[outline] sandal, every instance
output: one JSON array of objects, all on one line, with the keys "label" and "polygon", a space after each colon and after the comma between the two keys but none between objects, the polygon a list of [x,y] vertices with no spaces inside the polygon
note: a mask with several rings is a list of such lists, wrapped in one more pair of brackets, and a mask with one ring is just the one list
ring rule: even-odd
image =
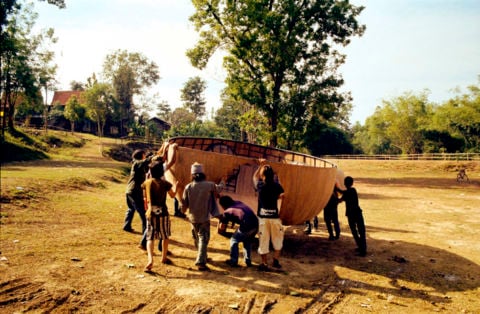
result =
[{"label": "sandal", "polygon": [[162,264],[171,265],[172,263],[172,261],[171,260],[167,258],[166,260],[162,261]]}]

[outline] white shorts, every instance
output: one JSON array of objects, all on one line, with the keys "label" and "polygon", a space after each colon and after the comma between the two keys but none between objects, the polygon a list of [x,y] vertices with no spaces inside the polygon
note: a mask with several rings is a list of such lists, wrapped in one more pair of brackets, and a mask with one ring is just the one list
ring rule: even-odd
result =
[{"label": "white shorts", "polygon": [[270,240],[275,251],[281,250],[283,246],[284,232],[284,228],[279,218],[269,219],[259,217],[259,230],[258,234],[259,238],[259,244],[258,253],[261,255],[269,253]]}]

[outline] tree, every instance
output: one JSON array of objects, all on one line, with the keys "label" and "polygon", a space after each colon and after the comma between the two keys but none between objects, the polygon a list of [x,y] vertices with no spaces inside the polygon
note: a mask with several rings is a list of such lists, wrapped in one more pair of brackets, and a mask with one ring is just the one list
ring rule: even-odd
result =
[{"label": "tree", "polygon": [[6,124],[10,129],[14,129],[14,117],[17,98],[20,94],[24,95],[25,99],[35,99],[39,94],[33,69],[29,63],[30,53],[30,33],[37,15],[31,11],[31,7],[22,8],[16,1],[8,1],[4,4],[2,1],[2,20],[0,24],[1,41],[0,50],[0,91],[2,104],[1,108],[4,114],[2,121],[2,135]]},{"label": "tree", "polygon": [[430,126],[434,108],[428,101],[428,91],[424,91],[418,94],[414,94],[411,92],[406,92],[402,95],[388,100],[382,100],[382,106],[378,106],[373,115],[366,119],[365,129],[355,135],[354,143],[361,143],[362,149],[365,153],[376,154],[398,154],[396,153],[411,154],[422,153],[424,145],[426,131]]},{"label": "tree", "polygon": [[140,95],[144,93],[144,89],[158,82],[160,78],[157,64],[150,60],[140,53],[131,53],[125,50],[118,50],[115,52],[106,56],[103,66],[103,72],[104,78],[112,84],[114,92],[115,98],[119,104],[119,111],[117,115],[120,117],[121,127],[120,127],[122,135],[124,131],[124,123],[133,123],[136,114],[133,99],[134,95]]},{"label": "tree", "polygon": [[391,142],[386,133],[386,129],[388,125],[388,121],[385,119],[383,110],[381,106],[377,106],[373,114],[365,120],[365,126],[361,128],[357,128],[357,132],[354,133],[353,143],[361,148],[362,151],[367,154],[397,154],[401,152],[398,148],[391,145]]},{"label": "tree", "polygon": [[171,115],[171,128],[169,132],[172,136],[185,135],[191,135],[190,128],[196,121],[195,115],[191,112],[184,108],[176,108]]},{"label": "tree", "polygon": [[16,107],[15,120],[23,119],[25,126],[29,126],[33,115],[38,115],[43,112],[44,106],[40,92],[39,91],[39,96],[34,99],[29,98],[31,97],[26,97],[22,94],[17,96],[15,109]]},{"label": "tree", "polygon": [[76,91],[84,91],[85,89],[85,84],[81,82],[73,80],[73,81],[70,82],[70,86],[71,90]]},{"label": "tree", "polygon": [[407,92],[405,94],[389,101],[383,100],[384,119],[388,123],[385,131],[387,136],[390,140],[391,144],[399,148],[403,154],[411,154],[422,153],[423,141],[424,140],[422,132],[424,128],[428,124],[431,119],[432,112],[432,108],[428,101],[428,95],[426,91],[417,95]]},{"label": "tree", "polygon": [[63,114],[65,118],[69,120],[71,124],[71,132],[73,133],[75,129],[75,123],[80,121],[84,119],[86,114],[86,110],[85,108],[80,102],[74,94],[73,96],[69,98],[65,106]]},{"label": "tree", "polygon": [[158,102],[156,107],[158,116],[165,121],[169,122],[170,120],[171,122],[171,116],[172,112],[170,106],[167,101],[163,100],[159,102]]},{"label": "tree", "polygon": [[[337,92],[344,80],[336,72],[339,66],[344,63],[345,57],[336,50],[334,46],[346,46],[350,41],[350,37],[363,34],[365,27],[359,24],[356,19],[363,9],[352,5],[345,1],[309,0],[266,1],[252,0],[240,1],[212,0],[195,0],[194,4],[196,11],[190,18],[200,35],[200,39],[194,48],[187,51],[187,55],[194,66],[201,69],[207,65],[209,59],[217,49],[224,49],[228,55],[223,59],[227,74],[226,84],[234,87],[239,97],[254,106],[268,118],[270,129],[270,145],[277,146],[277,140],[279,123],[287,123],[283,126],[288,132],[290,127],[303,128],[301,119],[314,115],[321,115],[327,105],[336,113],[349,102],[349,95]],[[293,122],[283,116],[293,113],[298,114]]]},{"label": "tree", "polygon": [[34,41],[39,44],[36,48],[37,52],[34,56],[33,66],[38,76],[38,83],[44,90],[45,95],[44,118],[44,126],[45,132],[47,131],[48,121],[48,105],[47,101],[48,97],[48,91],[53,91],[57,82],[55,78],[57,67],[57,65],[52,63],[55,55],[52,49],[51,45],[56,43],[58,39],[54,35],[54,30],[51,28],[46,31],[38,35]]},{"label": "tree", "polygon": [[348,134],[334,125],[322,122],[317,119],[314,119],[310,121],[307,134],[304,139],[304,146],[309,149],[310,153],[315,156],[342,154],[351,154],[353,151],[353,147],[350,142]]},{"label": "tree", "polygon": [[206,88],[206,82],[197,76],[189,79],[184,85],[181,91],[181,99],[184,103],[184,107],[189,110],[194,114],[196,119],[199,119],[205,115],[205,108],[206,102],[203,94]]},{"label": "tree", "polygon": [[[33,35],[32,30],[38,15],[33,10],[32,4],[22,5],[14,0],[1,1],[1,11],[0,34],[1,43],[0,48],[0,81],[1,107],[4,114],[2,120],[2,133],[8,120],[8,127],[13,129],[16,102],[17,96],[21,93],[32,102],[36,102],[39,95],[38,91],[41,86],[49,86],[54,80],[56,66],[51,64],[53,53],[49,44],[56,41],[53,29],[44,30],[37,35]],[[48,1],[61,7],[64,1]]]},{"label": "tree", "polygon": [[242,130],[239,124],[239,118],[243,113],[240,107],[237,102],[224,99],[222,102],[222,106],[217,110],[214,119],[216,125],[226,130],[229,139],[236,140],[242,140],[246,139],[242,134]]},{"label": "tree", "polygon": [[449,132],[452,136],[463,139],[465,150],[476,152],[480,152],[480,75],[479,78],[479,85],[472,85],[467,88],[468,93],[461,94],[458,90],[458,95],[437,108],[434,118],[434,124],[438,130]]},{"label": "tree", "polygon": [[110,85],[106,83],[94,83],[91,87],[86,90],[84,94],[84,100],[86,109],[86,113],[89,118],[97,123],[98,136],[103,138],[103,131],[106,121],[108,117],[112,112],[112,104],[114,100]]},{"label": "tree", "polygon": [[[47,0],[48,3],[56,6],[60,8],[61,9],[62,9],[66,8],[65,1],[66,0]],[[46,0],[38,0],[43,2]]]}]

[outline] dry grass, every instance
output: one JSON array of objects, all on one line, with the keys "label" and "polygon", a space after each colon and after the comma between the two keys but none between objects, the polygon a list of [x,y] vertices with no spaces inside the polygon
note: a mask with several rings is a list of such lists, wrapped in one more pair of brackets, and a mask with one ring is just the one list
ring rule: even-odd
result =
[{"label": "dry grass", "polygon": [[[187,221],[172,216],[172,266],[155,265],[153,276],[142,272],[146,259],[145,253],[137,248],[140,235],[121,232],[125,209],[125,164],[103,158],[95,138],[89,137],[83,149],[58,149],[51,160],[2,165],[1,179],[0,270],[0,313],[18,312],[141,313],[361,313],[365,312],[386,313],[478,313],[480,309],[480,214],[480,165],[476,163],[455,163],[412,161],[335,161],[346,174],[354,177],[366,221],[369,253],[365,259],[353,255],[354,245],[346,224],[343,204],[339,207],[342,235],[339,241],[329,242],[323,224],[309,236],[302,234],[303,226],[290,226],[286,235],[281,272],[260,273],[254,268],[229,268],[223,262],[228,256],[228,240],[213,231],[209,250],[211,272],[197,272],[193,266],[195,253]],[[466,166],[471,184],[455,182],[456,168]],[[140,230],[140,222],[136,215],[133,226]],[[113,145],[104,139],[103,146]],[[254,262],[261,260],[255,252]]]}]

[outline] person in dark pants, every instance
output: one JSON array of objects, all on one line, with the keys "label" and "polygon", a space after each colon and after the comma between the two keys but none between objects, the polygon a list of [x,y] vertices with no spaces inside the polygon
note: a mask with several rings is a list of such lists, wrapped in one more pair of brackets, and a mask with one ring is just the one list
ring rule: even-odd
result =
[{"label": "person in dark pants", "polygon": [[[312,230],[312,220],[308,220],[305,222],[305,226],[304,233],[308,235],[311,234]],[[316,215],[313,219],[313,226],[316,231],[318,228],[318,218]]]},{"label": "person in dark pants", "polygon": [[327,204],[324,209],[324,219],[329,235],[329,240],[331,241],[339,239],[340,235],[340,228],[338,218],[338,207],[339,199],[336,190],[334,190]]},{"label": "person in dark pants", "polygon": [[146,174],[148,170],[148,166],[153,156],[153,154],[146,157],[145,151],[138,149],[132,153],[132,162],[130,174],[127,185],[126,192],[127,211],[126,212],[124,221],[123,230],[127,232],[133,232],[132,223],[135,211],[139,214],[142,222],[142,235],[146,229],[146,220],[143,194],[141,184],[146,180]]},{"label": "person in dark pants", "polygon": [[243,244],[243,255],[245,263],[249,268],[252,264],[251,259],[251,246],[258,231],[259,224],[258,219],[253,210],[241,201],[235,201],[229,196],[222,196],[219,200],[220,205],[224,210],[224,214],[219,218],[222,223],[228,224],[228,222],[233,222],[240,225],[231,236],[230,243],[230,258],[226,262],[229,266],[236,267],[238,266],[239,249],[238,246],[241,241]]},{"label": "person in dark pants", "polygon": [[366,233],[365,225],[362,210],[359,205],[358,197],[356,189],[352,186],[354,181],[352,177],[348,176],[344,179],[345,190],[338,189],[341,194],[342,192],[342,196],[339,201],[345,201],[346,209],[346,215],[348,219],[348,223],[357,246],[357,255],[362,256],[366,256],[367,252]]}]

